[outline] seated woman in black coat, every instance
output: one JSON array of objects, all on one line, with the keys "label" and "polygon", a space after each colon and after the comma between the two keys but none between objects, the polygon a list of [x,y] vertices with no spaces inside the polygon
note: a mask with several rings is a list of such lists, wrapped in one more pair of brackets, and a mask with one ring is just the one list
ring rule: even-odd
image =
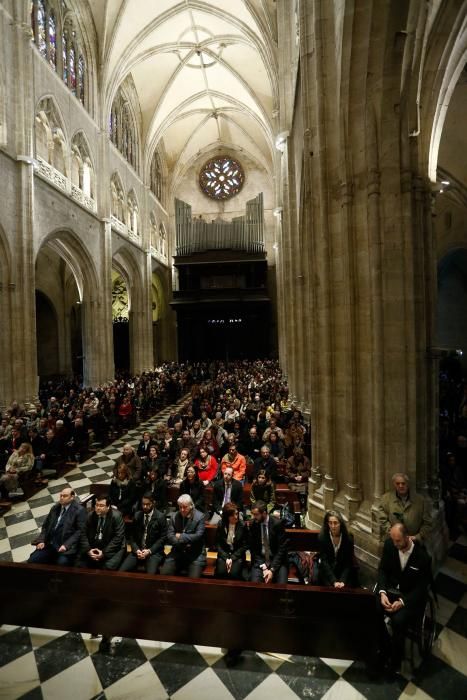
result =
[{"label": "seated woman in black coat", "polygon": [[109,496],[111,505],[116,506],[123,515],[132,515],[134,507],[138,498],[137,488],[135,482],[131,477],[128,467],[123,463],[118,465],[116,474],[112,478],[109,488]]},{"label": "seated woman in black coat", "polygon": [[217,527],[216,538],[217,557],[215,575],[220,578],[242,579],[242,572],[245,561],[245,554],[248,547],[248,534],[247,527],[243,522],[239,520],[238,507],[233,502],[228,502],[223,507],[222,514],[222,518]]},{"label": "seated woman in black coat", "polygon": [[318,584],[338,588],[346,586],[354,587],[358,586],[358,569],[355,558],[353,537],[348,531],[341,514],[335,511],[328,511],[325,515],[322,527],[318,538],[320,555],[318,579]]},{"label": "seated woman in black coat", "polygon": [[180,484],[180,495],[185,494],[190,495],[197,510],[203,513],[205,512],[205,498],[204,483],[200,480],[196,468],[192,465],[188,465],[185,470],[184,477]]}]

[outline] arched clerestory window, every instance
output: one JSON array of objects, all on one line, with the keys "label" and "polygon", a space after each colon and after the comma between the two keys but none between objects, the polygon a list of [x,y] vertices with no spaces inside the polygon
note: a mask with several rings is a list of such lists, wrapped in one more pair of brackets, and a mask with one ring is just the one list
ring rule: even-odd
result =
[{"label": "arched clerestory window", "polygon": [[162,184],[162,172],[161,159],[159,154],[157,150],[154,153],[151,163],[150,172],[150,189],[160,202],[162,202],[162,195],[163,189]]},{"label": "arched clerestory window", "polygon": [[68,8],[64,0],[32,0],[31,21],[33,40],[37,46],[40,53],[61,76],[66,85],[86,108],[88,104],[88,76],[84,44],[76,21],[72,13]]},{"label": "arched clerestory window", "polygon": [[139,169],[139,144],[137,122],[136,116],[130,102],[130,97],[120,87],[113,101],[110,117],[109,131],[109,135],[112,142],[124,157],[133,167],[138,173]]}]

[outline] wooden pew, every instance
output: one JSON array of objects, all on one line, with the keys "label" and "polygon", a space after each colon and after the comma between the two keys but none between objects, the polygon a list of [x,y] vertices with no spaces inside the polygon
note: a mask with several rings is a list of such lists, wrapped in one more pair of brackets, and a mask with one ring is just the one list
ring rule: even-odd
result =
[{"label": "wooden pew", "polygon": [[20,625],[165,641],[292,654],[369,660],[376,648],[378,623],[375,597],[369,591],[326,588],[296,585],[278,586],[253,583],[157,576],[135,573],[111,572],[0,562],[2,593],[0,600],[0,620],[2,624]]},{"label": "wooden pew", "polygon": [[[319,531],[300,528],[286,529],[289,542],[289,551],[303,551],[318,552],[318,537]],[[217,554],[215,550],[215,539],[217,526],[206,524],[205,535],[207,554],[207,565],[203,572],[203,576],[208,577],[213,577],[214,575]],[[90,496],[80,501],[85,505],[90,501],[92,496],[104,496],[108,491],[109,484],[96,483],[90,486]],[[175,505],[178,497],[179,489],[176,485],[170,487],[169,502],[173,497]],[[292,566],[289,572],[289,580],[293,581],[297,581],[297,573]],[[132,517],[125,516],[125,522],[128,527],[131,527]],[[249,484],[243,488],[252,488]],[[210,490],[212,497],[212,487],[208,487]],[[248,504],[249,502],[249,489],[248,491]],[[291,490],[290,494],[295,495]]]}]

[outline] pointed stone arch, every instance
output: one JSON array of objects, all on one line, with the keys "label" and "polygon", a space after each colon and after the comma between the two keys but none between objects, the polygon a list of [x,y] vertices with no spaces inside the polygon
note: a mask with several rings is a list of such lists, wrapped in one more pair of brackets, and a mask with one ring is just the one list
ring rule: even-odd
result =
[{"label": "pointed stone arch", "polygon": [[[41,251],[49,249],[61,258],[72,274],[76,283],[79,299],[75,302],[80,305],[80,309],[82,328],[83,380],[85,385],[97,385],[107,373],[105,365],[104,336],[101,328],[102,324],[100,316],[102,308],[101,297],[101,286],[95,263],[91,254],[77,234],[70,229],[57,228],[43,238],[37,250],[35,260],[36,264]],[[66,328],[68,310],[66,308],[63,322]],[[69,338],[69,329],[66,329],[65,336]],[[67,352],[71,352],[69,346],[65,344]],[[71,359],[67,358],[69,367]]]},{"label": "pointed stone arch", "polygon": [[150,346],[151,335],[150,330],[151,319],[150,296],[145,273],[146,257],[138,258],[138,254],[133,251],[133,246],[124,244],[113,253],[112,264],[126,282],[129,299],[129,358],[130,370],[134,375],[152,367],[152,354]]}]

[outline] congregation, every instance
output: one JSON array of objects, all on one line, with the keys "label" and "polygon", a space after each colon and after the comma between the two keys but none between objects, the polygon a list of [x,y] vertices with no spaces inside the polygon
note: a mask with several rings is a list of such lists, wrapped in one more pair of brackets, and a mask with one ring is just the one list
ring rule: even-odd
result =
[{"label": "congregation", "polygon": [[[76,388],[49,386],[34,411],[24,412],[12,405],[2,437],[5,447],[10,438],[11,455],[21,455],[29,441],[18,445],[16,432],[23,430],[25,440],[45,429],[45,440],[61,440],[62,448],[79,456],[89,445],[78,433],[95,442],[111,439],[113,434],[136,422],[138,411],[146,411],[171,387],[172,396],[186,394],[177,411],[172,409],[167,421],[156,423],[153,431],[144,431],[137,447],[124,443],[105,493],[98,493],[84,509],[70,487],[64,487],[44,522],[28,562],[131,572],[140,569],[150,574],[202,576],[206,565],[206,531],[214,526],[216,555],[214,577],[268,584],[287,583],[291,556],[284,512],[276,500],[276,485],[286,483],[305,507],[311,455],[310,429],[299,410],[289,402],[287,386],[275,361],[239,362],[228,365],[221,363],[178,368],[175,364],[140,378],[118,380],[112,386],[80,391]],[[381,631],[381,649],[389,643],[389,651],[384,654],[398,665],[402,656],[401,645],[407,625],[419,614],[430,583],[427,565],[403,587],[395,600],[388,598],[386,581],[393,580],[392,561],[400,556],[402,576],[412,555],[419,559],[431,527],[429,501],[409,488],[409,478],[399,472],[393,476],[393,489],[382,497],[379,512],[382,534],[387,537],[378,577],[378,590],[382,616],[391,617],[397,633],[391,637],[396,648],[391,648],[385,628]],[[340,513],[328,510],[324,516],[311,582],[337,589],[359,586],[358,564],[354,551],[353,537]],[[39,451],[34,451],[39,478],[46,462]]]}]

